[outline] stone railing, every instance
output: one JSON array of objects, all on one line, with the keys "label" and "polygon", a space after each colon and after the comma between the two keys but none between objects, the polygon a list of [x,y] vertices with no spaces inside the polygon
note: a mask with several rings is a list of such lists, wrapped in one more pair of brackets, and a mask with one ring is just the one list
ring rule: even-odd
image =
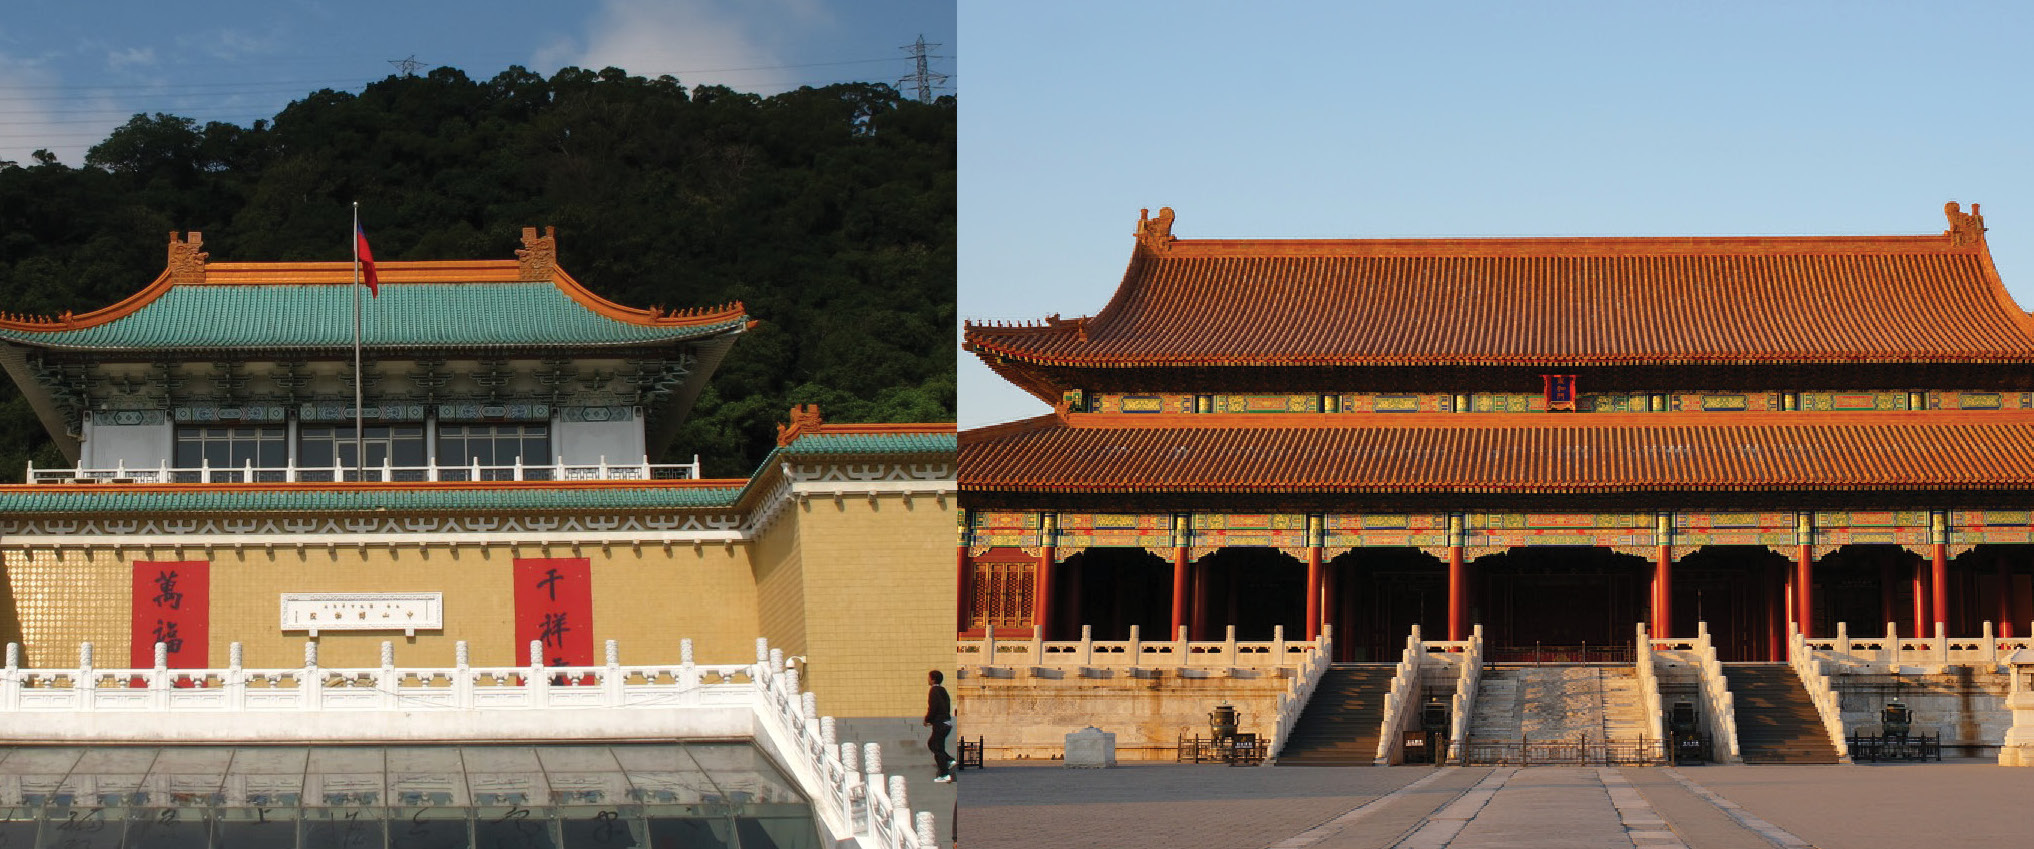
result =
[{"label": "stone railing", "polygon": [[1802,638],[1803,645],[1820,659],[1848,672],[1892,672],[1901,667],[1920,667],[1939,672],[1945,665],[1984,666],[1990,671],[2000,671],[2012,652],[2034,647],[2034,638],[1996,636],[1993,622],[1985,621],[1980,636],[1952,637],[1942,634],[1932,637],[1899,637],[1895,624],[1889,624],[1883,636],[1852,637],[1846,623],[1838,623],[1836,636],[1832,638]]},{"label": "stone railing", "polygon": [[640,463],[610,463],[603,457],[596,463],[566,463],[560,458],[550,464],[516,462],[508,465],[438,464],[419,466],[395,466],[385,463],[376,467],[306,466],[211,466],[208,462],[194,468],[170,467],[166,462],[154,468],[129,468],[124,463],[108,468],[37,469],[29,462],[24,480],[32,484],[79,483],[324,483],[341,481],[412,482],[629,480],[663,480],[700,479],[700,462],[696,455],[690,464],[650,464],[646,456]]},{"label": "stone railing", "polygon": [[1842,719],[1841,702],[1828,675],[1823,671],[1821,662],[1802,636],[1790,626],[1788,653],[1789,664],[1799,678],[1822,720],[1840,763],[1850,763],[1846,731]]},{"label": "stone railing", "polygon": [[1705,622],[1698,622],[1698,632],[1695,638],[1653,638],[1649,641],[1655,653],[1671,652],[1683,658],[1698,671],[1702,714],[1711,739],[1712,758],[1715,762],[1733,764],[1742,763],[1734,711],[1734,695],[1730,690]]},{"label": "stone railing", "polygon": [[1316,646],[1306,652],[1296,674],[1278,700],[1276,722],[1270,739],[1266,744],[1266,765],[1273,764],[1288,738],[1293,726],[1309,702],[1320,679],[1331,664],[1333,653],[1332,626],[1324,625]]},{"label": "stone railing", "polygon": [[1426,659],[1426,652],[1422,643],[1419,625],[1415,623],[1412,627],[1385,698],[1381,724],[1381,731],[1374,763],[1382,765],[1390,763],[1403,734],[1403,729],[1410,715],[1416,713],[1420,679]]},{"label": "stone railing", "polygon": [[1636,625],[1636,644],[1639,648],[1635,663],[1643,710],[1647,710],[1647,732],[1653,740],[1665,740],[1665,728],[1662,702],[1656,670],[1654,666],[1655,658],[1646,623],[1641,622]]},{"label": "stone railing", "polygon": [[1476,624],[1463,654],[1455,691],[1451,701],[1450,734],[1449,738],[1466,757],[1466,743],[1473,726],[1473,716],[1480,683],[1484,645],[1482,625]]},{"label": "stone railing", "polygon": [[[1422,682],[1429,666],[1437,662],[1430,655],[1449,654],[1462,666],[1458,673],[1456,695],[1451,706],[1460,714],[1463,676],[1474,678],[1482,662],[1482,626],[1475,626],[1470,639],[1462,641],[1424,640],[1416,623],[1410,631],[1405,648],[1385,700],[1376,764],[1398,763],[1402,756],[1400,749],[1406,728],[1418,719]],[[1470,698],[1474,695],[1472,682]]]},{"label": "stone railing", "polygon": [[1219,674],[1238,669],[1298,669],[1314,662],[1322,649],[1312,640],[1285,640],[1283,626],[1276,627],[1271,641],[1237,641],[1234,626],[1228,626],[1224,641],[1190,641],[1183,626],[1173,640],[1145,640],[1138,626],[1132,625],[1127,640],[1099,641],[1091,639],[1091,626],[1083,626],[1081,641],[998,640],[992,627],[982,640],[957,640],[958,665],[965,667],[1000,669],[1013,668],[1069,670],[1085,674],[1085,670],[1177,670],[1181,674]]},{"label": "stone railing", "polygon": [[395,737],[412,740],[527,743],[538,739],[671,737],[673,710],[681,740],[690,729],[706,740],[746,735],[777,757],[812,802],[819,821],[836,839],[871,849],[929,849],[938,845],[931,813],[910,814],[902,776],[884,776],[879,746],[838,742],[832,718],[818,716],[815,694],[801,690],[797,672],[785,666],[783,654],[758,638],[754,664],[695,664],[690,640],[682,641],[677,664],[622,665],[616,643],[608,640],[604,665],[547,668],[534,641],[527,667],[474,667],[466,664],[467,644],[458,642],[451,667],[396,667],[392,643],[383,642],[377,668],[327,668],[317,665],[317,643],[307,643],[303,667],[243,669],[240,643],[230,645],[228,668],[170,669],[165,645],[157,643],[152,668],[99,668],[90,643],[81,645],[76,667],[23,668],[18,644],[9,643],[0,677],[0,737],[50,742],[358,742]]}]

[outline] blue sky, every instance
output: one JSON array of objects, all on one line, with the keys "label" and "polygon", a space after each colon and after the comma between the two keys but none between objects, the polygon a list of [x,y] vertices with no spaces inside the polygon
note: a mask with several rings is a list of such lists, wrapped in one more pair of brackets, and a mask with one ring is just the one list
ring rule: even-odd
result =
[{"label": "blue sky", "polygon": [[[2000,272],[2023,307],[2034,305],[2034,52],[2027,49],[2034,7],[2001,3],[1452,3],[1448,4],[1120,2],[961,3],[969,85],[961,112],[959,313],[963,318],[1016,320],[1097,312],[1121,280],[1139,208],[1175,207],[1179,237],[1407,237],[1430,236],[1889,234],[1942,232],[1945,200],[1982,203]],[[961,355],[961,426],[972,427],[1046,411],[965,354]]]},{"label": "blue sky", "polygon": [[932,69],[954,76],[955,12],[952,0],[555,0],[451,0],[440,2],[369,0],[210,0],[194,3],[55,0],[10,0],[0,18],[0,158],[26,162],[34,149],[48,148],[69,165],[81,164],[85,150],[137,111],[243,124],[272,116],[290,101],[320,88],[353,90],[397,71],[389,62],[413,56],[427,69],[450,65],[482,79],[517,64],[547,75],[564,66],[619,67],[644,76],[672,74],[688,85],[717,84],[761,94],[844,81],[894,82],[912,71],[910,55],[899,48],[919,38],[942,45]]}]

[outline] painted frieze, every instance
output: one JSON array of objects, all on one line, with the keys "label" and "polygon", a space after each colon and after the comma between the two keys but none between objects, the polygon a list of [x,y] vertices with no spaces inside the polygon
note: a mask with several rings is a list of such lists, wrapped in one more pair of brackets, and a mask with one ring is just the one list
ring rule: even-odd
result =
[{"label": "painted frieze", "polygon": [[1306,523],[1304,514],[1210,514],[1196,513],[1190,518],[1195,549],[1210,549],[1226,547],[1303,547],[1307,545],[1305,537]]},{"label": "painted frieze", "polygon": [[1020,548],[1037,548],[1040,544],[1041,514],[1034,512],[1000,511],[973,511],[972,516],[971,538],[967,543],[975,553],[991,548],[1007,547]]},{"label": "painted frieze", "polygon": [[1060,513],[1057,546],[1068,549],[1099,547],[1173,547],[1170,514]]},{"label": "painted frieze", "polygon": [[1359,547],[1400,547],[1445,546],[1447,542],[1447,517],[1443,514],[1329,514],[1323,517],[1324,545],[1331,550]]}]

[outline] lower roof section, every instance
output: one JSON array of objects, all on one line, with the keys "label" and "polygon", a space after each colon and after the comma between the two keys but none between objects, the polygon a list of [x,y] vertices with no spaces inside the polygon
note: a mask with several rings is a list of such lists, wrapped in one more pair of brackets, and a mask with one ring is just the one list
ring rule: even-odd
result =
[{"label": "lower roof section", "polygon": [[1295,415],[1271,418],[1218,414],[1171,419],[1166,426],[1142,425],[1129,415],[1050,416],[969,431],[960,438],[961,492],[1004,495],[1343,494],[1514,496],[1677,492],[1764,493],[1892,491],[2034,491],[2034,414],[2002,411],[1993,413],[1919,412],[1803,415],[1799,413],[1399,415],[1379,423],[1370,417]]},{"label": "lower roof section", "polygon": [[248,483],[72,484],[0,485],[0,524],[12,514],[102,515],[107,514],[429,514],[462,513],[498,514],[573,511],[753,511],[768,500],[773,489],[781,483],[852,478],[829,471],[837,466],[857,467],[861,476],[880,475],[885,467],[899,465],[919,471],[921,477],[952,477],[956,437],[952,424],[830,424],[817,421],[784,437],[749,479],[671,480]]}]

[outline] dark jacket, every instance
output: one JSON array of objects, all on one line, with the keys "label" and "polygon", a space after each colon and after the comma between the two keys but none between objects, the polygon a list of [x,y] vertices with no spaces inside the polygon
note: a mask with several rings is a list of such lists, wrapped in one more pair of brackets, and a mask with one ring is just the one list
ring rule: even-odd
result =
[{"label": "dark jacket", "polygon": [[950,698],[943,686],[937,685],[931,685],[928,697],[928,705],[925,723],[937,723],[950,722],[952,715],[952,710]]}]

